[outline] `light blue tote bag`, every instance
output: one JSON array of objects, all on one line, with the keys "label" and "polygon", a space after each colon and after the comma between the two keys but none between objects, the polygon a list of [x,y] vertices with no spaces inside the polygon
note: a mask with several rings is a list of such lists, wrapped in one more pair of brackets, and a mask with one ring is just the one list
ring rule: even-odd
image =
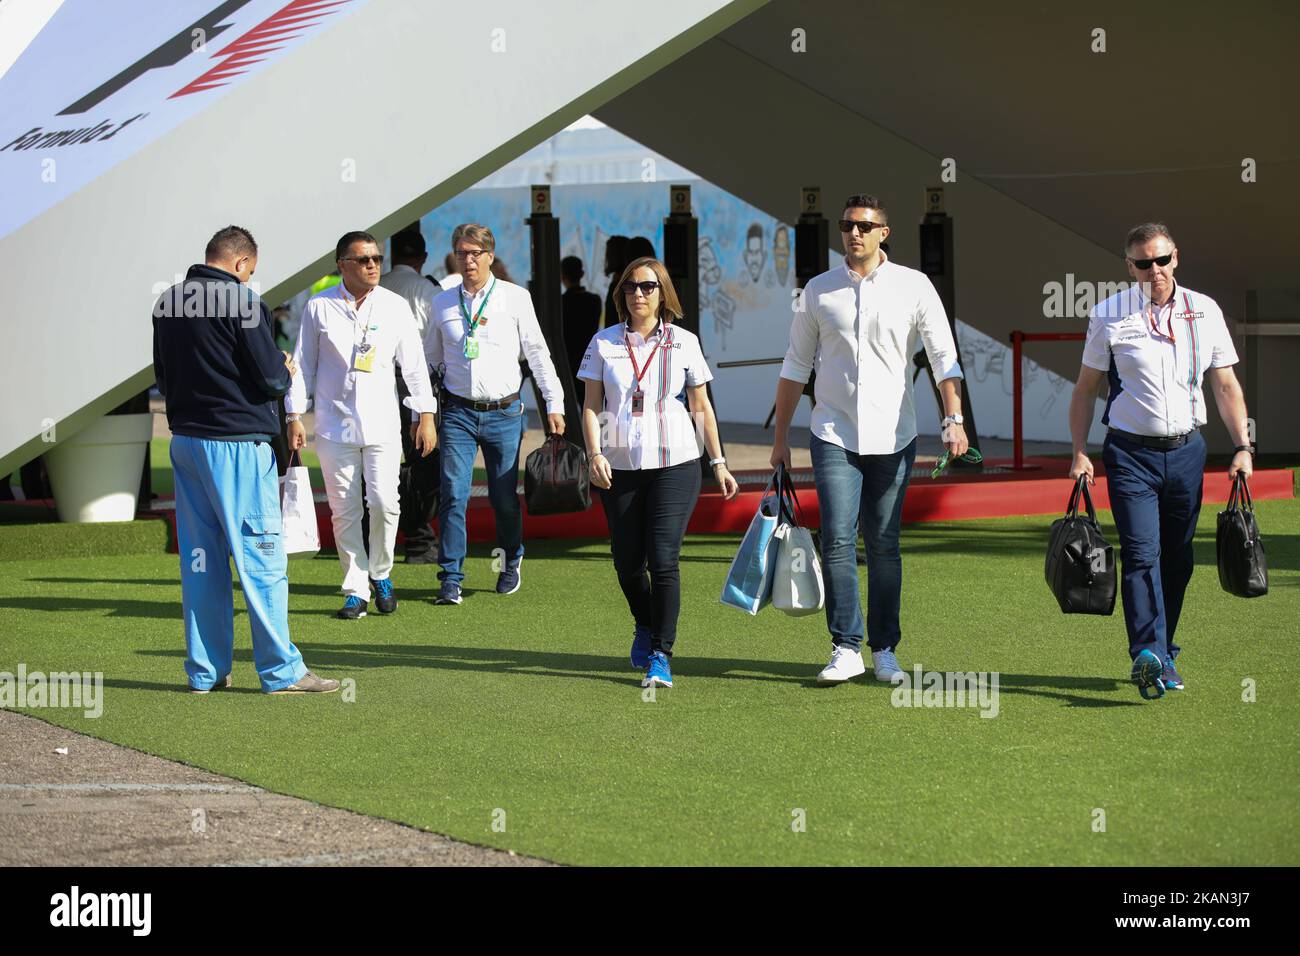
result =
[{"label": "light blue tote bag", "polygon": [[781,486],[779,469],[766,488],[758,510],[751,522],[731,566],[721,594],[721,603],[741,609],[754,616],[771,601],[775,568],[779,544],[774,535],[780,519],[781,507]]}]

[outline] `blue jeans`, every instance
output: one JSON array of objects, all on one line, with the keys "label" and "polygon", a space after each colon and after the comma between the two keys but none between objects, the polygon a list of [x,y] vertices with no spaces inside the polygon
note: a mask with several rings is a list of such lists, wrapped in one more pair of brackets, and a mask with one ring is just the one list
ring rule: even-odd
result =
[{"label": "blue jeans", "polygon": [[251,625],[254,662],[263,691],[278,691],[300,680],[307,672],[300,653],[290,640],[287,613],[288,594],[287,559],[281,538],[281,510],[275,454],[268,442],[208,440],[173,434],[169,449],[174,471],[177,532],[187,653],[185,667],[190,687],[208,690],[231,673],[233,650],[233,601],[229,562],[231,555],[239,577]]},{"label": "blue jeans", "polygon": [[827,622],[833,644],[860,651],[863,638],[863,624],[856,558],[856,541],[860,530],[867,553],[868,609],[866,631],[871,651],[891,650],[902,640],[899,619],[903,568],[899,548],[899,531],[904,495],[916,454],[916,439],[899,452],[885,455],[860,455],[813,436],[811,454],[821,518],[822,559],[825,578]]},{"label": "blue jeans", "polygon": [[1193,539],[1202,499],[1206,445],[1199,433],[1180,448],[1168,451],[1143,447],[1120,436],[1108,435],[1103,448],[1110,502],[1121,541],[1121,595],[1131,658],[1146,648],[1163,661],[1166,654],[1175,658],[1181,649],[1173,639],[1194,565]]},{"label": "blue jeans", "polygon": [[518,495],[519,451],[525,425],[524,406],[521,399],[505,409],[480,412],[447,402],[443,406],[439,444],[441,459],[440,499],[438,508],[440,581],[459,583],[464,580],[463,565],[467,550],[466,514],[471,492],[473,464],[478,447],[482,448],[487,475],[489,500],[494,511],[498,544],[509,566],[516,566],[524,555],[522,513]]}]

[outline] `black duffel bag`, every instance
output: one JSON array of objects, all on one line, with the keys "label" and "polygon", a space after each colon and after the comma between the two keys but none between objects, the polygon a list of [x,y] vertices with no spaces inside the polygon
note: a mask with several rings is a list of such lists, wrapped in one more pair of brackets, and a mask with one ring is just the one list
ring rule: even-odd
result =
[{"label": "black duffel bag", "polygon": [[[1064,613],[1111,615],[1114,609],[1117,589],[1117,579],[1113,549],[1101,535],[1085,477],[1080,475],[1070,496],[1065,516],[1052,523],[1045,563],[1045,579]],[[1078,509],[1081,496],[1086,508],[1086,515],[1080,515]]]},{"label": "black duffel bag", "polygon": [[565,439],[562,434],[551,434],[543,445],[527,456],[525,467],[525,500],[528,512],[533,515],[544,515],[585,511],[590,505],[590,479],[587,457],[583,449]]},{"label": "black duffel bag", "polygon": [[1266,594],[1268,589],[1268,577],[1264,546],[1256,522],[1253,505],[1246,478],[1239,472],[1234,478],[1226,510],[1217,514],[1216,553],[1220,584],[1225,591],[1236,596],[1249,598]]}]

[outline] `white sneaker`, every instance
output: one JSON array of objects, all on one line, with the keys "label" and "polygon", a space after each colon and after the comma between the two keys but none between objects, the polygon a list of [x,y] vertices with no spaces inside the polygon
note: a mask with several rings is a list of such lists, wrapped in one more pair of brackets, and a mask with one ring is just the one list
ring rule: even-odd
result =
[{"label": "white sneaker", "polygon": [[861,653],[845,646],[836,645],[829,663],[818,675],[817,679],[819,683],[837,683],[846,681],[865,672],[865,666],[863,662]]},{"label": "white sneaker", "polygon": [[872,658],[875,677],[878,681],[887,682],[892,682],[897,676],[905,674],[896,657],[892,651],[872,651]]}]

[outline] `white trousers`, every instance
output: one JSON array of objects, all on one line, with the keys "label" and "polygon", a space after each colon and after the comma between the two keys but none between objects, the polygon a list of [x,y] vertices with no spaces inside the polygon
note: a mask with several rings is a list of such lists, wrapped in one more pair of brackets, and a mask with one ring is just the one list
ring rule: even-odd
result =
[{"label": "white trousers", "polygon": [[[394,561],[394,550],[399,521],[399,470],[402,454],[401,441],[363,446],[336,442],[317,436],[316,445],[331,511],[333,532],[343,574],[342,593],[371,601],[369,579],[381,580],[389,577]],[[370,511],[370,536],[368,553],[362,534],[363,506],[361,487],[362,475],[366,486],[366,502]]]}]

